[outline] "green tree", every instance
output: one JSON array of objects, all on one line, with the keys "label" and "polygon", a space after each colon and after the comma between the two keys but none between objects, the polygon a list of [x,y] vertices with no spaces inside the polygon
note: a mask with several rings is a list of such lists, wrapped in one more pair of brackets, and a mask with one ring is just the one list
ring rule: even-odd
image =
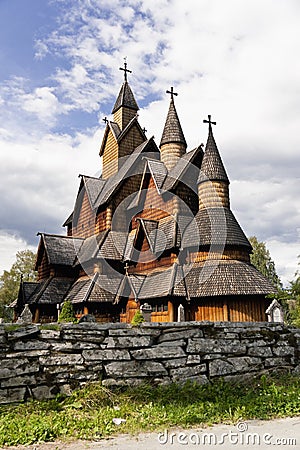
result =
[{"label": "green tree", "polygon": [[7,308],[5,308],[17,298],[21,279],[21,276],[23,276],[23,281],[36,281],[37,275],[34,269],[36,254],[29,250],[23,250],[16,253],[16,260],[9,271],[4,271],[0,278],[0,317],[6,317],[7,313]]},{"label": "green tree", "polygon": [[[300,327],[300,274],[299,269],[295,274],[295,278],[290,284],[290,303],[292,303],[291,311],[290,312],[292,326],[293,325]],[[297,257],[300,258],[300,255]],[[299,262],[298,265],[300,264]]]},{"label": "green tree", "polygon": [[76,318],[74,312],[72,304],[70,301],[65,301],[62,306],[61,312],[59,316],[58,322],[60,323],[71,322],[76,322]]},{"label": "green tree", "polygon": [[265,242],[259,242],[255,236],[251,236],[249,240],[253,248],[253,252],[250,256],[251,263],[278,289],[282,289],[282,284],[278,275],[277,274],[274,261],[271,258],[270,253],[266,246]]}]

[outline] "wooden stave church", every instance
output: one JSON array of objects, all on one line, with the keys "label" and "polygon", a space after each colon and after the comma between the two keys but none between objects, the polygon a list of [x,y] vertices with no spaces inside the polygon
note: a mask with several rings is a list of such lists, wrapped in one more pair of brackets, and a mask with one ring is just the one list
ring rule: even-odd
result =
[{"label": "wooden stave church", "polygon": [[[148,140],[138,121],[138,106],[127,79],[127,68],[125,64],[124,80],[112,111],[113,121],[105,118],[106,126],[100,150],[102,161],[102,175],[98,178],[82,175],[73,211],[63,225],[68,230],[65,236],[40,233],[36,265],[39,280],[35,283],[21,282],[18,298],[14,306],[16,320],[27,303],[36,322],[56,322],[63,302],[70,300],[78,318],[88,313],[93,314],[98,322],[130,322],[138,309],[147,310],[151,322],[194,321],[265,321],[267,308],[272,301],[265,296],[274,292],[274,286],[250,264],[251,246],[230,208],[229,181],[213,135],[211,117],[206,121],[209,129],[205,152],[201,146],[187,152],[187,146],[175,105],[173,88],[168,92],[171,96],[169,108],[159,148],[152,137]],[[180,316],[179,308],[184,311]]]}]

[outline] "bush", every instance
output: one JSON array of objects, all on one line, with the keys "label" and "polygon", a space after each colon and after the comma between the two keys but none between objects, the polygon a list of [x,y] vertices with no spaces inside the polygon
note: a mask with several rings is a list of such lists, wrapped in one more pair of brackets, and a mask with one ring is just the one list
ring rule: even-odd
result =
[{"label": "bush", "polygon": [[140,310],[137,310],[131,322],[132,325],[134,326],[138,326],[145,321],[145,320]]},{"label": "bush", "polygon": [[77,319],[76,318],[73,309],[73,307],[70,301],[67,301],[63,303],[63,304],[61,312],[59,316],[58,322],[60,323],[65,322],[76,322]]}]

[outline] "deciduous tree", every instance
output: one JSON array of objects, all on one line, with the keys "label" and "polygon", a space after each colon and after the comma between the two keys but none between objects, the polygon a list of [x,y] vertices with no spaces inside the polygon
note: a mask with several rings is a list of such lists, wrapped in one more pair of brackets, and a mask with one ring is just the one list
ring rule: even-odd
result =
[{"label": "deciduous tree", "polygon": [[22,275],[24,281],[36,281],[37,274],[34,270],[35,261],[36,257],[35,253],[29,250],[25,250],[17,252],[16,256],[16,260],[9,271],[4,271],[0,278],[0,317],[5,317],[7,314],[7,306],[11,303],[17,298],[21,277]]}]

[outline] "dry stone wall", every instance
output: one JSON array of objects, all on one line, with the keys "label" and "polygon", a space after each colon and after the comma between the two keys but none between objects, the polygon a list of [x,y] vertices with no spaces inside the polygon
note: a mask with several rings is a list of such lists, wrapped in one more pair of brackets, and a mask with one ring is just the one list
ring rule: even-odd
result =
[{"label": "dry stone wall", "polygon": [[284,369],[300,374],[300,329],[293,329],[280,324],[258,323],[227,323],[190,322],[188,323],[144,323],[138,328],[125,324],[104,324],[88,323],[82,324],[10,326],[0,324],[0,403],[20,402],[29,398],[44,399],[53,397],[58,393],[70,393],[74,389],[82,386],[89,382],[102,380],[104,386],[120,386],[137,384],[146,381],[154,383],[181,383],[188,380],[204,384],[220,377],[229,380],[240,380],[265,372]]}]

